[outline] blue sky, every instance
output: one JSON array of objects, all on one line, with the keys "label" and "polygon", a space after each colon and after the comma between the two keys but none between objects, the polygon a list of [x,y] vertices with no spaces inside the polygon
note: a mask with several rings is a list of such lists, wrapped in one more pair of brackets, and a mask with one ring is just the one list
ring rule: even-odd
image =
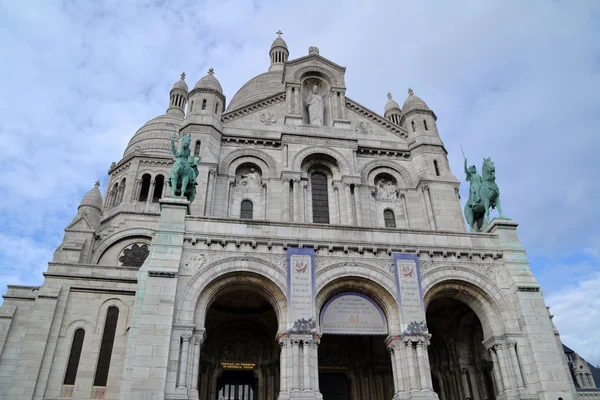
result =
[{"label": "blue sky", "polygon": [[[0,1],[0,222],[0,292],[9,284],[37,285],[83,195],[99,178],[104,192],[109,164],[120,159],[129,139],[143,123],[167,110],[169,88],[185,70],[190,87],[213,66],[228,99],[250,78],[268,69],[268,48],[281,28],[293,59],[304,55],[313,44],[319,47],[322,55],[346,67],[347,96],[382,114],[388,90],[401,104],[409,86],[437,113],[440,134],[446,146],[454,174],[463,180],[460,142],[469,158],[478,165],[489,155],[495,163],[505,213],[520,224],[518,231],[565,343],[595,364],[600,364],[600,232],[598,171],[600,140],[600,3],[596,1],[498,1],[406,2],[311,1],[295,2],[261,1],[60,1]],[[465,200],[469,189],[463,183],[460,193]]]}]

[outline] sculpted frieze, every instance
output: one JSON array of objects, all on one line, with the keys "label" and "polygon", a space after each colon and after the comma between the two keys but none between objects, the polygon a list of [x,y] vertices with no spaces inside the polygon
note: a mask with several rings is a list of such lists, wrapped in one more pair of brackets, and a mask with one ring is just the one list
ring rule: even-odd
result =
[{"label": "sculpted frieze", "polygon": [[504,286],[507,282],[507,276],[502,267],[496,265],[471,262],[445,262],[423,261],[419,261],[419,265],[423,279],[440,269],[457,270],[464,271],[478,275],[493,283],[497,286]]},{"label": "sculpted frieze", "polygon": [[283,133],[298,134],[321,135],[339,136],[343,136],[347,137],[354,138],[355,133],[353,131],[341,129],[336,129],[324,127],[310,126],[305,126],[285,125]]},{"label": "sculpted frieze", "polygon": [[391,278],[394,278],[394,269],[392,259],[386,260],[370,258],[364,258],[337,257],[317,256],[315,259],[315,276],[317,277],[333,269],[346,266],[352,267],[357,265],[368,266],[373,269],[382,273]]},{"label": "sculpted frieze", "polygon": [[330,139],[325,139],[305,137],[285,136],[281,139],[283,143],[301,144],[312,145],[318,145],[332,147],[341,147],[357,149],[357,143],[353,141],[340,140]]},{"label": "sculpted frieze", "polygon": [[241,253],[233,254],[230,252],[225,252],[210,251],[206,252],[190,253],[185,260],[183,268],[184,272],[190,274],[195,274],[203,270],[217,266],[232,261],[249,261],[256,260],[275,267],[282,273],[286,273],[286,255],[277,255],[262,253]]}]

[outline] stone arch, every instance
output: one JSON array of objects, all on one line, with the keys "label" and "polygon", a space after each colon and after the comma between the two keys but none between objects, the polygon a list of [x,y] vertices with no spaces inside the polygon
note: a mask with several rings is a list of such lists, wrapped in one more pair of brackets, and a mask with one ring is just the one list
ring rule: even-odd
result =
[{"label": "stone arch", "polygon": [[107,312],[110,307],[113,306],[117,307],[119,309],[119,313],[117,325],[117,334],[126,335],[128,328],[127,324],[129,320],[129,307],[123,300],[119,298],[114,297],[106,300],[101,304],[99,308],[96,316],[95,331],[96,334],[102,334],[107,316]]},{"label": "stone arch", "polygon": [[239,256],[216,261],[203,267],[190,281],[184,290],[183,295],[176,305],[176,324],[192,324],[199,321],[203,324],[195,327],[203,326],[205,313],[209,306],[210,301],[215,294],[226,286],[242,282],[244,277],[253,284],[263,288],[269,295],[268,299],[278,301],[271,303],[278,317],[278,323],[285,331],[286,315],[286,272],[278,266],[257,257]]},{"label": "stone arch", "polygon": [[337,161],[340,171],[342,175],[350,175],[352,174],[349,162],[346,159],[341,153],[333,149],[320,146],[311,146],[300,151],[296,154],[293,160],[292,165],[294,171],[300,171],[303,160],[307,157],[311,155],[320,153],[328,155],[332,157]]},{"label": "stone arch", "polygon": [[[263,171],[263,177],[277,177],[279,174],[278,164],[274,158],[262,151],[254,149],[240,149],[232,152],[225,157],[219,164],[219,168],[218,170],[220,174],[227,174],[233,176],[235,173],[235,169],[241,164],[245,162],[257,162],[262,161],[262,165],[259,165]],[[238,158],[244,158],[238,162],[240,163],[233,164]],[[233,169],[232,173],[229,172]]]},{"label": "stone arch", "polygon": [[318,66],[313,65],[310,65],[300,68],[294,73],[293,80],[294,82],[298,82],[302,80],[305,76],[305,75],[313,73],[317,73],[328,79],[331,86],[343,86],[332,72],[325,68]]},{"label": "stone arch", "polygon": [[69,324],[61,328],[60,332],[59,337],[65,337],[69,338],[73,336],[74,331],[80,328],[84,329],[85,333],[94,333],[96,329],[95,324],[85,319],[78,319],[73,321]]},{"label": "stone arch", "polygon": [[96,249],[94,249],[92,260],[92,264],[98,264],[104,253],[119,242],[125,240],[129,238],[142,238],[151,241],[153,237],[155,232],[152,230],[144,228],[133,228],[117,232],[110,236],[104,239]]},{"label": "stone arch", "polygon": [[[343,266],[345,263],[333,265],[331,270],[323,274],[320,274],[315,277],[316,303],[316,309],[319,314],[326,301],[334,295],[344,291],[354,291],[362,293],[368,296],[378,304],[386,316],[388,323],[388,327],[390,334],[400,332],[400,325],[397,301],[393,294],[395,289],[393,281],[388,277],[379,276],[377,281],[374,280],[373,267],[365,265],[352,265],[352,271],[348,272]],[[317,319],[319,322],[320,314]]]},{"label": "stone arch", "polygon": [[[456,276],[444,278],[428,276],[422,282],[425,309],[433,299],[443,297],[452,298],[462,302],[468,306],[474,311],[481,323],[483,329],[484,339],[505,334],[507,330],[516,330],[508,306],[499,294],[489,290],[489,284],[482,282],[481,278],[477,277],[469,278],[469,275],[463,273]],[[442,273],[446,271],[441,271],[435,274],[438,275]]]},{"label": "stone arch", "polygon": [[416,185],[409,170],[403,166],[388,160],[375,160],[368,163],[363,166],[360,173],[362,182],[364,184],[374,185],[374,179],[376,174],[372,174],[379,168],[385,168],[382,172],[390,173],[392,175],[396,178],[398,182],[404,182],[407,187],[415,188]]}]

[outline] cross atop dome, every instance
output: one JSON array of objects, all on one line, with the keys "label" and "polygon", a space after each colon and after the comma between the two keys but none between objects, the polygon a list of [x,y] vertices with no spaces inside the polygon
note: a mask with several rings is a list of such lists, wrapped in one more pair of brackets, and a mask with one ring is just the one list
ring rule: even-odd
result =
[{"label": "cross atop dome", "polygon": [[186,75],[185,72],[182,72],[181,77],[182,80],[185,80]]},{"label": "cross atop dome", "polygon": [[100,186],[100,182],[101,181],[97,180],[94,185],[95,188],[96,186],[96,188]]},{"label": "cross atop dome", "polygon": [[280,30],[279,29],[276,33],[276,35],[277,33],[280,38],[283,33],[281,30]]},{"label": "cross atop dome", "polygon": [[208,71],[208,74],[213,75],[214,75],[214,70],[211,66]]},{"label": "cross atop dome", "polygon": [[408,88],[408,93],[409,95],[413,95],[414,93],[412,89],[410,88]]},{"label": "cross atop dome", "polygon": [[387,98],[390,100],[392,100],[393,96],[392,98],[392,93],[390,92],[387,93]]}]

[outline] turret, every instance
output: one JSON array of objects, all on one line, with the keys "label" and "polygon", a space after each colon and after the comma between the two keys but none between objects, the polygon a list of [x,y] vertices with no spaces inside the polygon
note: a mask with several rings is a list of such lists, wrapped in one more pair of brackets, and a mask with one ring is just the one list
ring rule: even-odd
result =
[{"label": "turret", "polygon": [[278,36],[275,40],[272,45],[269,53],[270,57],[270,64],[269,71],[282,70],[284,64],[288,59],[289,53],[286,42],[281,38],[282,32],[278,30]]},{"label": "turret", "polygon": [[213,68],[210,68],[207,74],[197,82],[189,96],[189,104],[187,116],[183,123],[183,127],[192,124],[211,125],[220,131],[222,127],[221,117],[225,107],[225,98],[221,84],[215,77]]},{"label": "turret", "polygon": [[430,110],[426,103],[420,98],[414,94],[413,90],[409,88],[408,91],[408,96],[402,107],[401,114],[402,112],[401,125],[409,132],[409,139],[420,135],[426,135],[439,137],[436,122],[437,118],[434,112]]},{"label": "turret", "polygon": [[185,71],[181,76],[180,80],[175,83],[172,88],[170,92],[170,98],[169,107],[166,113],[169,114],[179,114],[183,117],[185,114],[185,106],[188,100],[188,87],[185,81]]},{"label": "turret", "polygon": [[85,215],[92,228],[95,230],[97,230],[100,224],[100,222],[103,204],[102,196],[99,189],[100,184],[98,180],[92,189],[86,193],[81,202],[78,208],[78,215]]},{"label": "turret", "polygon": [[395,124],[400,125],[401,115],[401,110],[397,102],[392,98],[392,95],[389,91],[387,95],[388,100],[385,107],[384,112],[384,117],[390,121]]}]

